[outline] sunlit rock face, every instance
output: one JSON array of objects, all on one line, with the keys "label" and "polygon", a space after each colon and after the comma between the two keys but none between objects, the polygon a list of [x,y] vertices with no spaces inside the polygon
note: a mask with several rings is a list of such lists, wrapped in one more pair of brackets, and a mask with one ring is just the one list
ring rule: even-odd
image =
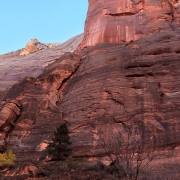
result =
[{"label": "sunlit rock face", "polygon": [[89,7],[85,27],[85,34],[83,42],[81,45],[81,48],[88,46],[93,46],[99,43],[106,42],[114,43],[134,41],[147,36],[148,35],[160,31],[164,29],[171,29],[177,26],[179,22],[180,4],[178,0],[125,0],[89,0]]},{"label": "sunlit rock face", "polygon": [[53,47],[55,47],[59,44],[45,44],[41,43],[36,39],[31,39],[27,44],[25,48],[21,51],[20,55],[28,55],[39,51]]},{"label": "sunlit rock face", "polygon": [[[139,135],[143,141],[142,146],[145,153],[152,151],[159,156],[153,163],[154,168],[157,172],[157,166],[166,168],[167,163],[177,165],[169,169],[174,169],[179,166],[180,158],[180,80],[180,45],[179,5],[179,1],[158,0],[140,1],[136,0],[132,1],[125,0],[91,1],[89,3],[89,9],[85,29],[85,37],[76,38],[54,48],[44,50],[24,56],[17,55],[18,53],[0,56],[0,90],[2,89],[2,96],[0,91],[0,125],[3,125],[6,119],[10,119],[11,111],[7,111],[8,103],[12,103],[12,100],[19,100],[22,106],[20,113],[13,117],[14,127],[6,134],[6,138],[0,136],[1,142],[5,143],[7,149],[12,149],[20,160],[29,159],[45,158],[47,154],[46,149],[47,143],[52,140],[54,129],[66,120],[70,138],[73,157],[85,157],[89,160],[106,160],[107,156],[102,149],[102,143],[104,139],[104,135],[117,138],[117,130],[124,132],[124,127],[129,126],[138,127]],[[22,79],[27,76],[32,76],[20,81],[10,88],[7,92],[3,90],[13,79],[16,83],[20,76]],[[78,51],[75,54],[74,51],[81,41],[81,38],[84,38]],[[38,63],[37,72],[35,67]],[[20,74],[23,68],[24,73]],[[73,53],[65,53],[67,51]]]},{"label": "sunlit rock face", "polygon": [[53,62],[67,52],[73,52],[79,45],[82,40],[83,36],[83,34],[76,36],[63,43],[56,45],[58,44],[43,44],[37,41],[37,39],[32,40],[28,43],[24,49],[13,52],[8,53],[6,54],[0,55],[0,102],[6,90],[10,88],[16,83],[20,80],[21,80],[27,77],[31,77],[35,78],[39,76],[49,64],[53,63]]}]

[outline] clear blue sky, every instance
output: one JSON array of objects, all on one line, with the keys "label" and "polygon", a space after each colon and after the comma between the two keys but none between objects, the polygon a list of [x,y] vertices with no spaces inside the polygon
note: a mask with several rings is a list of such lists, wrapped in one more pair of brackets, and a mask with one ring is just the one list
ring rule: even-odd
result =
[{"label": "clear blue sky", "polygon": [[49,43],[63,42],[70,38],[83,32],[84,30],[84,24],[86,16],[88,5],[88,0],[27,0],[0,0],[0,54],[17,50],[23,48],[30,39],[37,38],[40,42]]}]

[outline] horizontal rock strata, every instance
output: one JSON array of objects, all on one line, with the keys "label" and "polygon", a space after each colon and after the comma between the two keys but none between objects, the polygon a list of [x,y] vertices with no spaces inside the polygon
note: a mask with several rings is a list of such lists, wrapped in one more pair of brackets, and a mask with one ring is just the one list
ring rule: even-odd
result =
[{"label": "horizontal rock strata", "polygon": [[[80,35],[75,37],[63,43],[58,45],[55,47],[43,49],[40,51],[38,51],[28,55],[20,56],[21,51],[14,52],[5,54],[6,55],[0,55],[0,91],[5,91],[10,88],[20,80],[21,80],[27,77],[31,77],[35,78],[37,77],[44,72],[44,70],[48,65],[52,63],[57,59],[61,57],[64,53],[69,52],[73,52],[78,46],[82,40],[83,36],[83,34]],[[1,99],[1,94],[0,97]]]},{"label": "horizontal rock strata", "polygon": [[[179,164],[180,144],[180,122],[179,124],[180,111],[179,107],[180,101],[180,84],[179,80],[180,74],[180,52],[179,1],[167,0],[141,0],[99,1],[89,0],[89,9],[86,24],[84,38],[76,53],[66,53],[62,56],[58,47],[43,51],[19,58],[18,53],[12,54],[11,60],[18,60],[17,64],[25,60],[29,60],[34,66],[29,69],[32,73],[17,74],[18,78],[12,74],[8,75],[6,72],[12,72],[9,63],[7,56],[1,56],[0,63],[1,80],[5,82],[1,87],[8,87],[6,82],[15,80],[10,86],[15,85],[6,92],[1,90],[0,117],[3,116],[3,112],[12,105],[12,100],[17,99],[22,106],[20,116],[18,106],[13,109],[16,115],[15,125],[5,138],[6,142],[6,147],[13,150],[17,155],[20,160],[40,157],[44,158],[47,154],[46,149],[47,143],[52,139],[54,130],[62,123],[66,121],[70,133],[70,137],[72,152],[72,156],[80,156],[88,158],[90,161],[100,159],[106,160],[107,154],[101,151],[103,134],[109,137],[116,136],[118,128],[123,132],[125,127],[130,125],[137,128],[138,135],[142,140],[141,146],[144,153],[153,151],[155,155],[164,154],[163,158],[154,161],[154,165]],[[73,52],[78,45],[76,40],[75,45],[71,49],[71,43],[66,43],[65,47]],[[41,67],[37,71],[34,67],[35,60],[38,61]],[[1,67],[7,68],[2,74]],[[24,79],[15,84],[20,77]],[[6,117],[12,117],[10,112]],[[30,75],[34,77],[23,78]],[[6,120],[2,120],[2,125]]]},{"label": "horizontal rock strata", "polygon": [[180,75],[179,67],[180,49],[178,45],[180,37],[179,30],[175,31],[171,31],[155,33],[152,35],[132,43],[124,43],[117,45],[103,43],[88,49],[81,52],[84,57],[78,70],[73,78],[69,82],[63,92],[63,96],[60,102],[65,119],[68,119],[71,137],[74,147],[74,155],[79,156],[101,156],[97,148],[100,144],[102,130],[111,135],[115,129],[129,123],[141,124],[141,129],[143,133],[144,143],[144,147],[146,150],[150,148],[157,150],[167,146],[175,147],[180,145],[178,140],[180,135],[179,128],[179,102],[179,96],[180,84],[178,80]]},{"label": "horizontal rock strata", "polygon": [[[28,157],[23,155],[23,153],[28,153],[29,158],[32,154],[32,158],[38,157],[43,155],[44,150],[46,150],[47,142],[51,141],[53,133],[57,126],[64,122],[62,109],[58,103],[59,93],[64,87],[67,82],[72,76],[80,64],[81,56],[73,54],[66,53],[64,56],[58,59],[53,63],[46,68],[44,73],[37,78],[27,78],[15,85],[3,96],[3,100],[4,104],[12,99],[18,99],[22,105],[22,107],[20,115],[14,124],[13,130],[9,133],[6,139],[6,148],[11,149],[17,154],[18,158],[23,159]],[[12,104],[10,103],[5,105],[3,109],[0,113],[1,116],[5,110]],[[13,111],[18,113],[18,109],[13,109]]]},{"label": "horizontal rock strata", "polygon": [[103,43],[80,52],[81,56],[73,54],[66,54],[61,58],[47,67],[44,73],[37,78],[28,78],[15,85],[3,96],[3,100],[7,102],[12,99],[16,99],[20,100],[22,107],[21,113],[16,122],[13,131],[9,133],[6,143],[8,148],[12,149],[23,159],[22,153],[28,154],[34,157],[42,155],[45,149],[45,144],[50,141],[53,135],[53,130],[63,122],[67,120],[72,144],[72,156],[101,157],[102,153],[100,150],[102,134],[105,133],[110,136],[115,132],[117,127],[122,129],[123,125],[134,124],[139,127],[142,134],[144,151],[153,150],[157,152],[170,147],[175,149],[179,147],[179,102],[179,93],[180,85],[178,81],[179,73],[179,69],[180,49],[177,45],[180,39],[179,30],[157,33],[132,43],[113,44]]}]

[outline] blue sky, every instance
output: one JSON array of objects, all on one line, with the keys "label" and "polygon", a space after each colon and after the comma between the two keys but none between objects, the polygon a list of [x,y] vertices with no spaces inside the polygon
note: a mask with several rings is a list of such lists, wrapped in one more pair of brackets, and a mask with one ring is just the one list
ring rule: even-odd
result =
[{"label": "blue sky", "polygon": [[6,53],[20,49],[24,47],[30,39],[37,38],[40,42],[49,43],[63,42],[70,38],[83,32],[84,30],[84,22],[85,22],[88,5],[88,0],[42,0],[0,0],[0,54]]}]

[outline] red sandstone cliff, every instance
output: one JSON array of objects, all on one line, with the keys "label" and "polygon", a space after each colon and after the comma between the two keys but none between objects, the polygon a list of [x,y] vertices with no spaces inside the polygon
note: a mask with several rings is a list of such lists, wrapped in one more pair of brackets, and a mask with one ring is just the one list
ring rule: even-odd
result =
[{"label": "red sandstone cliff", "polygon": [[89,7],[86,21],[85,26],[85,32],[83,41],[80,48],[83,48],[89,46],[93,46],[99,43],[105,42],[116,43],[135,41],[142,38],[147,36],[153,33],[165,30],[175,28],[179,25],[180,17],[180,3],[175,0],[113,0],[110,1],[106,0],[89,0]]},{"label": "red sandstone cliff", "polygon": [[[180,147],[180,126],[179,122],[180,112],[179,106],[180,102],[180,82],[179,84],[180,73],[179,69],[180,63],[180,50],[179,5],[178,1],[143,0],[120,1],[112,0],[96,1],[90,0],[88,13],[85,28],[84,38],[78,49],[78,54],[73,53],[66,53],[62,56],[53,60],[53,62],[44,69],[34,78],[27,78],[16,84],[6,93],[2,97],[1,106],[2,108],[13,100],[17,100],[22,106],[21,113],[15,121],[15,126],[6,139],[6,146],[16,152],[20,160],[27,157],[22,155],[27,153],[29,157],[40,157],[45,158],[47,153],[44,151],[46,143],[51,140],[55,128],[65,120],[68,121],[68,126],[72,144],[72,156],[86,156],[91,160],[102,159],[102,161],[108,160],[99,151],[101,135],[102,130],[110,135],[114,133],[117,127],[123,128],[123,124],[133,123],[140,124],[142,132],[144,152],[152,148],[155,153],[164,152],[164,157],[160,160],[154,161],[155,165],[164,165],[170,163],[178,165],[179,161]],[[40,56],[34,54],[33,59],[38,60]],[[48,57],[45,50],[41,55]],[[173,157],[167,156],[173,152]],[[51,56],[56,52],[51,51]],[[20,57],[16,57],[17,62]]]}]

